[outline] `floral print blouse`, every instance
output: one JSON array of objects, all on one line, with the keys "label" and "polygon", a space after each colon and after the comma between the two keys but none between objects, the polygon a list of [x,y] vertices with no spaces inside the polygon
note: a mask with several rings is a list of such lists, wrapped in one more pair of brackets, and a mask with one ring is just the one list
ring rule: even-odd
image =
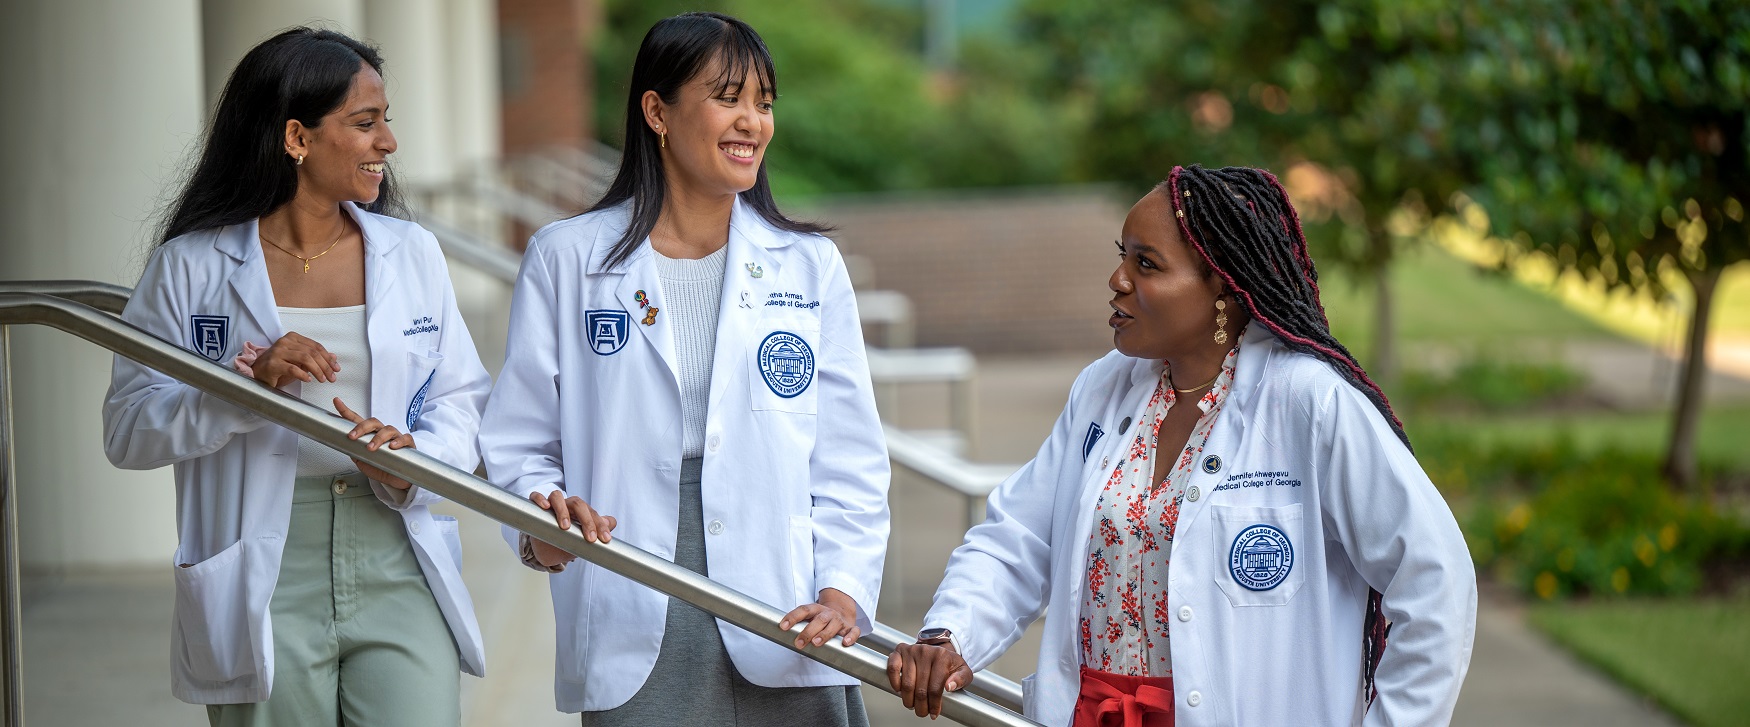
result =
[{"label": "floral print blouse", "polygon": [[1172,677],[1167,579],[1170,551],[1185,485],[1231,387],[1238,345],[1226,355],[1216,381],[1197,402],[1201,415],[1181,455],[1160,487],[1153,487],[1154,455],[1161,423],[1178,398],[1164,370],[1124,457],[1114,464],[1095,507],[1096,524],[1088,545],[1087,576],[1079,622],[1083,664],[1093,669],[1130,676]]}]

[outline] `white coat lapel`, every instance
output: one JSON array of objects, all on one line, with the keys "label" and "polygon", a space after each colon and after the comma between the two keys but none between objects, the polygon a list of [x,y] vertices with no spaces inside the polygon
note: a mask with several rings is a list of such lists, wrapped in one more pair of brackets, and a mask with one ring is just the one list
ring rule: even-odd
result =
[{"label": "white coat lapel", "polygon": [[776,289],[781,279],[782,266],[768,248],[774,236],[738,198],[732,215],[725,274],[720,303],[708,411],[715,410],[725,391],[736,379],[735,372],[743,363],[746,350],[757,343],[754,339],[768,308],[765,304],[769,292]]},{"label": "white coat lapel", "polygon": [[402,379],[407,365],[404,346],[399,345],[401,328],[407,324],[406,292],[396,292],[400,286],[399,271],[389,253],[403,242],[375,218],[361,212],[350,202],[343,206],[359,225],[365,248],[366,320],[367,341],[371,358],[370,415],[394,424],[401,420],[393,414],[403,407],[404,383]]},{"label": "white coat lapel", "polygon": [[[631,327],[640,331],[666,366],[672,383],[678,388],[678,368],[670,323],[672,315],[662,310],[667,304],[662,293],[653,253],[646,239],[627,260],[614,268],[622,275],[615,292],[616,300],[628,314]],[[640,303],[637,293],[644,292],[645,302]]]},{"label": "white coat lapel", "polygon": [[[237,261],[237,267],[231,271],[228,282],[241,304],[243,310],[269,340],[253,342],[266,347],[285,334],[277,312],[272,289],[267,273],[259,236],[257,219],[243,223],[223,228],[215,244],[217,248]],[[234,350],[241,351],[241,340]]]}]

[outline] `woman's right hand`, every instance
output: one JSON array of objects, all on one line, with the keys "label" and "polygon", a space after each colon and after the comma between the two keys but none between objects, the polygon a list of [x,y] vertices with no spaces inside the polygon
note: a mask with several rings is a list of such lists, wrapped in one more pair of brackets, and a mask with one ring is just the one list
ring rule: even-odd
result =
[{"label": "woman's right hand", "polygon": [[336,381],[340,368],[337,356],[327,351],[320,343],[294,332],[289,332],[262,351],[251,365],[252,375],[257,381],[272,388],[278,388],[295,380],[308,383],[319,380],[330,383]]},{"label": "woman's right hand", "polygon": [[[578,523],[587,541],[607,543],[611,540],[610,532],[618,525],[615,517],[601,515],[579,497],[566,497],[562,490],[553,490],[550,495],[532,491],[529,496],[530,500],[543,509],[554,513],[558,526],[562,529],[569,529],[573,521]],[[536,560],[544,566],[550,568],[571,562],[576,556],[536,538],[532,538],[531,546]]]},{"label": "woman's right hand", "polygon": [[953,648],[923,644],[899,644],[889,656],[888,673],[891,687],[907,708],[913,709],[917,716],[935,718],[940,715],[944,691],[957,691],[969,684],[973,677],[968,665]]}]

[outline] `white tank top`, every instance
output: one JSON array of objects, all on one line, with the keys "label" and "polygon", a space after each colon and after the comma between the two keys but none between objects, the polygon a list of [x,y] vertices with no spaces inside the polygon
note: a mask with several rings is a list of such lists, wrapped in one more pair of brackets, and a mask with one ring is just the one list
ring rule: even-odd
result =
[{"label": "white tank top", "polygon": [[[300,399],[334,413],[333,398],[338,397],[351,409],[366,418],[371,417],[369,396],[371,371],[364,305],[330,308],[278,308],[283,331],[297,333],[319,343],[339,359],[340,369],[334,382],[316,381],[302,384]],[[348,456],[300,436],[296,476],[327,476],[358,470]]]}]

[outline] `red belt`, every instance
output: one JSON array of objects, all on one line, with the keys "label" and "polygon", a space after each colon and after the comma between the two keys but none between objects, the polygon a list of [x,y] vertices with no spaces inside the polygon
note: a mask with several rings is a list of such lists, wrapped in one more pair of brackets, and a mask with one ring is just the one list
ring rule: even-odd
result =
[{"label": "red belt", "polygon": [[1073,727],[1172,727],[1174,704],[1171,677],[1143,677],[1120,675],[1091,669],[1083,665],[1081,669],[1080,690],[1074,714]]}]

